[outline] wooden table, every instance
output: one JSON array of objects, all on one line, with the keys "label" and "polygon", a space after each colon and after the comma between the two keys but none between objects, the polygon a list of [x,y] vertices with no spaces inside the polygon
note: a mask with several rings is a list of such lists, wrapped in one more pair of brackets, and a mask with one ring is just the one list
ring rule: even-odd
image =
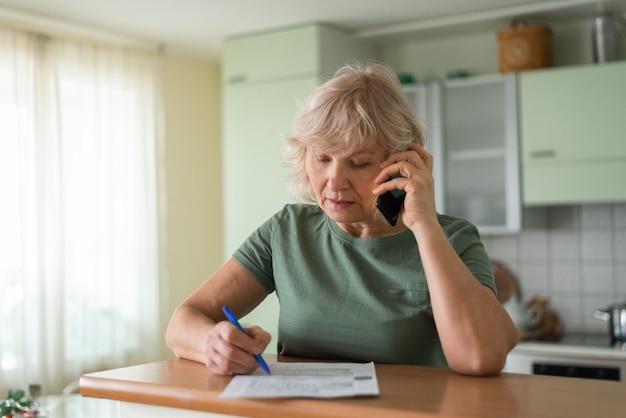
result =
[{"label": "wooden table", "polygon": [[447,369],[416,366],[375,364],[381,395],[373,398],[347,398],[328,400],[302,399],[220,399],[219,395],[232,378],[213,375],[201,364],[186,360],[176,359],[83,375],[80,380],[80,392],[83,396],[118,400],[133,406],[131,414],[121,416],[144,416],[140,406],[151,406],[153,417],[155,409],[164,407],[170,412],[156,415],[169,417],[174,407],[185,417],[216,416],[202,411],[236,416],[277,418],[332,417],[399,417],[477,417],[484,418],[523,417],[614,418],[626,415],[626,383],[581,379],[504,373],[500,376],[479,378],[459,375]]}]

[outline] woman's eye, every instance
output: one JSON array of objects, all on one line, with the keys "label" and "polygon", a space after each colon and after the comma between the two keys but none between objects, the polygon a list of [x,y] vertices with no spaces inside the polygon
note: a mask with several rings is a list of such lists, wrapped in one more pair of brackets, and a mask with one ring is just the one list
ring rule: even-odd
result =
[{"label": "woman's eye", "polygon": [[369,166],[371,164],[368,162],[358,162],[354,161],[356,162],[352,162],[352,165],[357,168],[361,168]]}]

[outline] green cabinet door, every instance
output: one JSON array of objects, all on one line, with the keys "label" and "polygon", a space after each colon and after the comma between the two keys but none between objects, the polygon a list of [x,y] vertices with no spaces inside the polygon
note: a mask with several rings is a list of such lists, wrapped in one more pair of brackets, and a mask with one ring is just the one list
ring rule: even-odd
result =
[{"label": "green cabinet door", "polygon": [[520,126],[523,178],[523,200],[525,205],[565,204],[621,201],[626,200],[626,188],[623,184],[626,177],[626,62],[529,72],[520,74]]},{"label": "green cabinet door", "polygon": [[238,85],[228,86],[224,96],[223,168],[224,212],[224,254],[229,257],[243,240],[262,223],[286,204],[293,200],[288,193],[287,173],[282,166],[281,146],[284,136],[289,134],[300,102],[320,83],[318,78],[281,81],[273,83]]},{"label": "green cabinet door", "polygon": [[229,39],[223,44],[223,84],[272,82],[280,80],[318,76],[328,78],[342,65],[351,59],[376,59],[376,49],[373,44],[358,39],[337,30],[321,25],[310,25],[246,37]]},{"label": "green cabinet door", "polygon": [[323,29],[319,26],[307,26],[281,31],[273,32],[240,38],[236,38],[225,41],[223,49],[222,70],[224,84],[274,81],[289,78],[301,78],[319,74],[320,67],[320,31]]}]

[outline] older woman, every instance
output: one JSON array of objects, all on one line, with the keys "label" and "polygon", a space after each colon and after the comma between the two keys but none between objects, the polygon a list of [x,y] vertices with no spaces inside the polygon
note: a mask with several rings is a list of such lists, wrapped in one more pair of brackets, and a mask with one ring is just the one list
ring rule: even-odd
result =
[{"label": "older woman", "polygon": [[[278,354],[323,359],[413,364],[448,367],[462,374],[487,375],[499,373],[511,348],[517,343],[517,331],[496,296],[492,265],[475,227],[465,220],[436,213],[431,156],[423,147],[424,134],[401,90],[394,72],[384,64],[356,64],[344,67],[312,94],[295,120],[293,134],[286,142],[286,160],[292,170],[294,191],[307,203],[289,204],[259,227],[241,246],[228,261],[175,310],[167,330],[166,342],[177,356],[205,363],[210,370],[219,374],[250,374],[258,365],[254,355],[262,352],[270,341],[270,334],[258,327],[247,328],[245,335],[227,321],[221,309],[225,304],[241,317],[251,311],[271,292],[277,292],[280,307],[277,344]],[[406,193],[397,224],[391,225],[375,206],[378,197],[396,188]]]}]

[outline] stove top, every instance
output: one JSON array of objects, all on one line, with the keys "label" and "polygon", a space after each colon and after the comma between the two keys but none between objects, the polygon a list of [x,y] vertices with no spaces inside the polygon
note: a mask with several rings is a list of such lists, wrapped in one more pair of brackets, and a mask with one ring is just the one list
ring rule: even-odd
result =
[{"label": "stove top", "polygon": [[613,344],[610,335],[596,332],[576,332],[570,331],[565,333],[559,342],[539,341],[522,341],[509,353],[504,371],[518,373],[544,374],[558,376],[581,377],[626,381],[626,343]]},{"label": "stove top", "polygon": [[612,342],[610,336],[606,334],[596,333],[574,332],[570,332],[568,333],[564,333],[561,339],[557,344],[580,346],[588,347],[611,348],[626,350],[626,342]]}]

